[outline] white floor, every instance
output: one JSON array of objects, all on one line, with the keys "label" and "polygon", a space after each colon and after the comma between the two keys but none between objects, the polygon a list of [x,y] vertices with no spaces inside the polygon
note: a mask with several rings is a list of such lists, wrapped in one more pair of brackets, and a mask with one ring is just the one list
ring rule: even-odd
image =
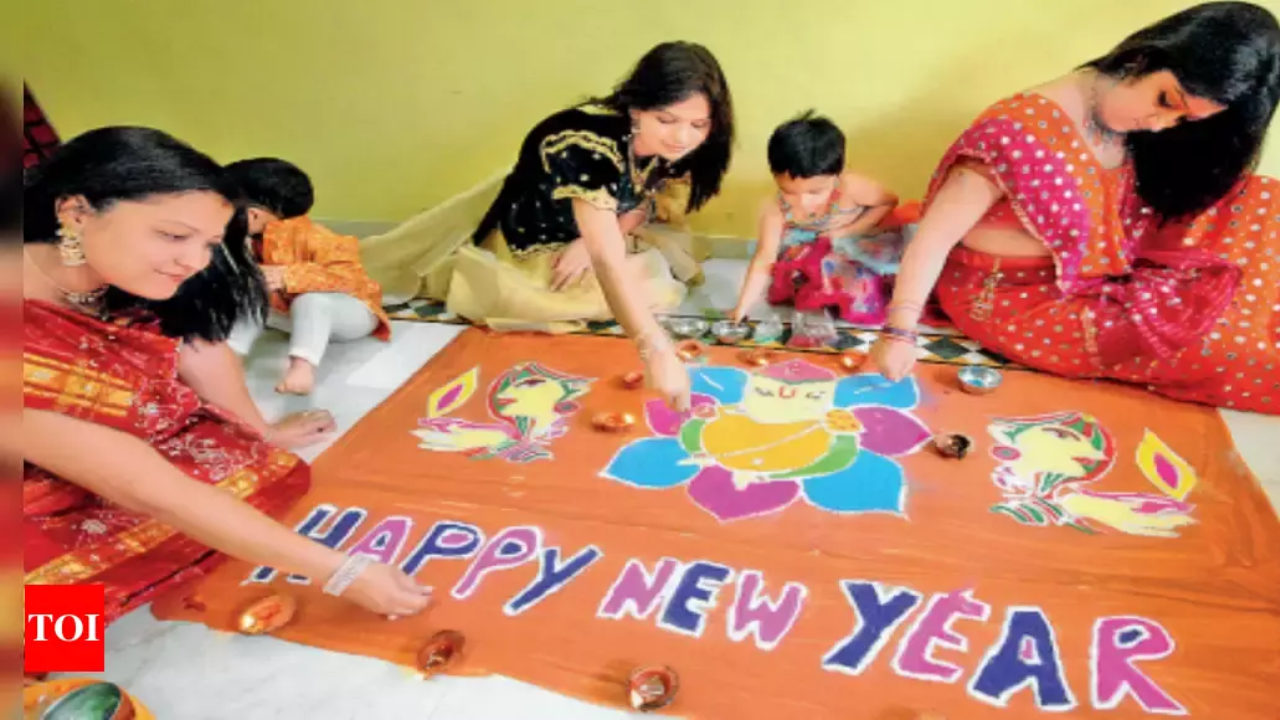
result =
[{"label": "white floor", "polygon": [[[445,720],[568,720],[630,717],[629,713],[596,707],[506,678],[469,679],[441,678],[424,682],[400,668],[378,660],[329,652],[268,638],[250,638],[214,632],[196,624],[159,622],[144,608],[114,624],[107,634],[107,671],[102,677],[124,686],[163,720],[223,719],[238,714],[247,720],[272,719],[379,720],[390,718]],[[284,362],[285,347],[281,336],[267,335],[261,342],[247,366],[251,389],[269,418],[309,407],[330,409],[344,432],[377,405],[462,330],[457,326],[398,323],[391,346],[373,340],[333,348],[322,371],[318,390],[310,399],[284,399],[271,389]],[[1274,446],[1280,435],[1280,418],[1224,412],[1242,456],[1262,481],[1273,503],[1280,508],[1280,464],[1264,461],[1264,456],[1274,458]],[[690,309],[731,307],[746,263],[724,260],[707,263],[708,282],[689,302]],[[311,460],[325,448],[319,446],[303,454]]]}]

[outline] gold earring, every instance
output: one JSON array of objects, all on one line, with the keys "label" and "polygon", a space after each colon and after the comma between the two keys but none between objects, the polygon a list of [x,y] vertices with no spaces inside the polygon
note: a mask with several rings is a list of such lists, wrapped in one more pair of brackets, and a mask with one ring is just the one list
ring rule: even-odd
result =
[{"label": "gold earring", "polygon": [[61,257],[61,261],[64,266],[80,266],[85,264],[87,260],[79,234],[62,225],[57,232],[59,239],[59,249]]}]

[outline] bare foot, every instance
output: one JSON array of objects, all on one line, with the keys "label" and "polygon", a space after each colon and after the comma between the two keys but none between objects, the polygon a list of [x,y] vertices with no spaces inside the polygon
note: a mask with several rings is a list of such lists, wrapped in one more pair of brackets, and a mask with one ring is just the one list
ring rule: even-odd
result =
[{"label": "bare foot", "polygon": [[313,391],[315,382],[315,366],[303,359],[296,357],[291,357],[289,366],[280,382],[275,388],[278,393],[286,394],[307,395]]}]

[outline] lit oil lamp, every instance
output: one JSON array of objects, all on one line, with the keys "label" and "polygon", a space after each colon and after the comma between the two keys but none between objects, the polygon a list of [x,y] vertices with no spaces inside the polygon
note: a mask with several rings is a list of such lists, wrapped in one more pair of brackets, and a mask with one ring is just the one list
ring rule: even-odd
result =
[{"label": "lit oil lamp", "polygon": [[677,354],[683,362],[690,362],[702,356],[705,351],[705,346],[700,342],[696,340],[685,340],[676,345],[676,350]]},{"label": "lit oil lamp", "polygon": [[281,628],[290,622],[296,613],[297,607],[296,600],[290,596],[277,594],[266,597],[250,605],[240,616],[238,626],[241,633],[249,635],[258,635],[269,634]]},{"label": "lit oil lamp", "polygon": [[848,372],[854,372],[861,368],[868,360],[868,355],[852,350],[845,350],[840,353],[839,362],[842,368]]},{"label": "lit oil lamp", "polygon": [[635,416],[629,413],[611,412],[603,412],[594,416],[593,421],[593,425],[598,431],[619,433],[627,431],[635,424],[636,420]]},{"label": "lit oil lamp", "polygon": [[933,441],[935,449],[944,457],[956,459],[964,459],[973,447],[973,440],[965,435],[957,433],[944,433],[934,436]]},{"label": "lit oil lamp", "polygon": [[755,349],[746,351],[741,354],[741,360],[746,364],[753,367],[765,367],[772,363],[776,356],[776,352],[766,349]]},{"label": "lit oil lamp", "polygon": [[465,637],[462,633],[452,630],[443,630],[432,636],[419,652],[417,662],[419,671],[428,677],[442,672],[460,660],[465,648]]},{"label": "lit oil lamp", "polygon": [[634,670],[628,681],[629,703],[633,709],[643,712],[650,712],[664,708],[673,701],[679,686],[678,676],[674,670],[666,666],[649,666]]}]

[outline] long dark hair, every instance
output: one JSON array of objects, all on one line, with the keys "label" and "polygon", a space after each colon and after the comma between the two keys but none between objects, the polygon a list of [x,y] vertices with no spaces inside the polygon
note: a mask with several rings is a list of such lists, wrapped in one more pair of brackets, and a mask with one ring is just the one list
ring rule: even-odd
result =
[{"label": "long dark hair", "polygon": [[[24,243],[53,243],[59,226],[55,205],[63,199],[82,195],[95,210],[104,211],[117,201],[140,200],[152,196],[198,191],[212,191],[235,203],[239,190],[216,161],[159,130],[134,127],[107,127],[84,133],[62,146],[27,174],[24,191]],[[186,340],[201,339],[214,342],[226,339],[234,323],[241,318],[265,318],[267,296],[262,277],[249,255],[246,240],[247,223],[243,208],[237,207],[220,247],[214,250],[211,264],[184,283],[170,300],[150,301],[110,287],[105,301],[109,312],[139,308],[153,312],[164,334]]]},{"label": "long dark hair", "polygon": [[690,173],[692,188],[687,210],[691,212],[700,208],[720,191],[723,178],[729,166],[734,138],[734,114],[729,86],[716,58],[702,45],[686,42],[668,42],[656,46],[642,57],[630,75],[615,88],[610,96],[595,101],[625,115],[632,110],[646,111],[659,109],[685,100],[696,93],[702,93],[708,101],[711,112],[711,129],[706,141],[672,168],[675,175]]},{"label": "long dark hair", "polygon": [[1130,36],[1107,55],[1085,65],[1115,79],[1130,79],[1165,70],[1172,71],[1188,94],[1216,102],[1227,109],[1207,119],[1184,123],[1159,133],[1132,132],[1125,138],[1136,169],[1139,196],[1168,220],[1204,210],[1221,200],[1258,162],[1263,141],[1280,97],[1280,26],[1270,11],[1247,2],[1213,2],[1192,7],[1158,22]]}]

